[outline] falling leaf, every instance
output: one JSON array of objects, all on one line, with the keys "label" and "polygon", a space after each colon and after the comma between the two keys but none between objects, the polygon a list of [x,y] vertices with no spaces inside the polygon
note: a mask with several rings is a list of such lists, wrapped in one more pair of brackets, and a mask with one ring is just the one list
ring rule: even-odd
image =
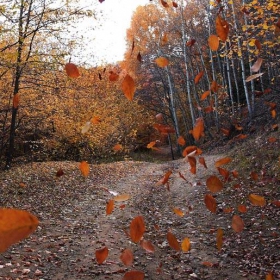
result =
[{"label": "falling leaf", "polygon": [[200,100],[203,101],[204,100],[210,95],[211,91],[209,90],[210,91],[206,91],[201,95]]},{"label": "falling leaf", "polygon": [[121,254],[120,257],[121,260],[125,266],[131,266],[133,264],[134,258],[133,253],[130,249],[126,248],[128,249],[124,249]]},{"label": "falling leaf", "polygon": [[100,123],[101,122],[101,118],[97,116],[95,116],[91,119],[91,123],[95,125]]},{"label": "falling leaf", "polygon": [[243,231],[244,227],[244,223],[241,217],[237,215],[233,215],[232,220],[232,227],[234,231],[238,233],[242,231]]},{"label": "falling leaf", "polygon": [[197,118],[196,121],[195,125],[193,129],[192,134],[195,140],[198,141],[203,135],[204,137],[204,122],[202,118]]},{"label": "falling leaf", "polygon": [[163,7],[168,8],[169,6],[167,2],[163,0],[161,0],[161,5],[162,3]]},{"label": "falling leaf", "polygon": [[272,272],[269,272],[266,276],[265,280],[274,280],[274,277]]},{"label": "falling leaf", "polygon": [[217,93],[219,88],[219,85],[218,84],[214,79],[211,84],[210,90]]},{"label": "falling leaf", "polygon": [[186,142],[183,136],[179,136],[177,140],[177,143],[181,146],[185,146]]},{"label": "falling leaf", "polygon": [[262,48],[260,41],[257,39],[255,41],[255,45],[258,50],[260,51]]},{"label": "falling leaf", "polygon": [[19,105],[20,98],[19,97],[19,93],[18,93],[14,95],[13,98],[13,108],[17,109]]},{"label": "falling leaf", "polygon": [[166,67],[169,63],[169,60],[167,58],[163,57],[158,57],[155,61],[158,66],[164,68],[162,67]]},{"label": "falling leaf", "polygon": [[175,133],[175,129],[172,127],[167,125],[159,124],[154,124],[154,128],[158,130],[161,134],[166,134],[166,135],[171,133]]},{"label": "falling leaf", "polygon": [[247,211],[247,209],[246,205],[241,204],[237,206],[239,207],[237,208],[239,212],[244,213],[248,212]]},{"label": "falling leaf", "polygon": [[262,207],[266,205],[266,201],[264,197],[262,196],[257,195],[253,194],[250,194],[249,197],[249,199],[252,204],[252,205],[257,206],[258,206]]},{"label": "falling leaf", "polygon": [[177,9],[178,5],[177,3],[173,1],[172,4],[175,9],[176,7]]},{"label": "falling leaf", "polygon": [[24,210],[4,208],[0,208],[0,253],[5,252],[11,245],[16,243],[26,238],[36,230],[38,226],[39,221],[35,216],[28,212]]},{"label": "falling leaf", "polygon": [[253,72],[258,72],[259,71],[262,64],[263,60],[262,58],[258,58],[254,64],[252,65],[251,70]]},{"label": "falling leaf", "polygon": [[132,197],[128,194],[120,194],[122,195],[118,195],[114,197],[114,201],[119,202],[123,202],[128,200]]},{"label": "falling leaf", "polygon": [[199,84],[198,83],[204,74],[204,71],[200,71],[202,72],[199,72],[196,76],[194,80],[195,84]]},{"label": "falling leaf", "polygon": [[224,208],[223,211],[225,213],[232,213],[233,212],[233,208],[231,207],[226,207],[228,208]]},{"label": "falling leaf", "polygon": [[106,259],[108,257],[109,251],[107,247],[106,246],[102,248],[95,251],[95,254],[96,260],[98,264],[102,264]]},{"label": "falling leaf", "polygon": [[207,164],[206,166],[205,158],[203,157],[199,157],[199,163],[202,165],[207,169]]},{"label": "falling leaf", "polygon": [[214,264],[211,262],[205,261],[201,263],[204,264],[202,265],[209,267],[213,267]]},{"label": "falling leaf", "polygon": [[166,44],[168,41],[168,37],[167,33],[164,33],[161,40],[162,44]]},{"label": "falling leaf", "polygon": [[140,246],[145,250],[147,250],[145,251],[149,253],[153,253],[155,252],[155,248],[153,244],[149,241],[143,239],[143,240],[140,241]]},{"label": "falling leaf", "polygon": [[145,275],[142,271],[138,271],[134,270],[132,271],[127,271],[124,275],[122,279],[123,280],[143,280]]},{"label": "falling leaf", "polygon": [[224,42],[226,41],[228,36],[229,30],[229,25],[226,20],[222,18],[218,15],[216,19],[216,32],[220,39]]},{"label": "falling leaf", "polygon": [[65,66],[66,73],[69,77],[74,78],[78,78],[80,75],[79,71],[76,65],[72,63],[67,63]]},{"label": "falling leaf", "polygon": [[100,73],[98,73],[99,80],[102,80],[102,77]]},{"label": "falling leaf", "polygon": [[260,77],[261,76],[265,73],[259,73],[257,74],[252,75],[248,77],[247,77],[245,81],[248,82]]},{"label": "falling leaf", "polygon": [[91,122],[89,120],[88,123],[87,121],[83,127],[82,126],[81,133],[83,134],[87,133],[89,130],[91,126]]},{"label": "falling leaf", "polygon": [[219,167],[228,163],[232,161],[233,160],[229,157],[225,157],[221,159],[216,161],[215,163],[215,167]]},{"label": "falling leaf", "polygon": [[127,74],[123,80],[121,86],[123,92],[127,99],[131,101],[133,100],[134,95],[136,88],[135,83],[133,79],[130,75]]},{"label": "falling leaf", "polygon": [[89,171],[90,171],[89,165],[86,161],[82,161],[79,166],[79,168],[83,176],[86,177],[89,175]]},{"label": "falling leaf", "polygon": [[113,81],[117,81],[119,77],[120,76],[116,73],[112,71],[110,71],[109,74],[109,80],[113,82]]},{"label": "falling leaf", "polygon": [[153,141],[149,143],[148,142],[147,147],[148,149],[159,150],[158,148],[154,147],[156,145],[157,141]]},{"label": "falling leaf", "polygon": [[219,37],[216,35],[210,35],[208,39],[208,43],[211,50],[213,51],[217,51],[219,47]]},{"label": "falling leaf", "polygon": [[206,185],[209,190],[214,193],[221,191],[223,188],[223,184],[217,176],[213,175],[209,177],[206,182]]},{"label": "falling leaf", "polygon": [[145,230],[145,225],[144,220],[142,216],[137,216],[131,221],[130,228],[130,237],[133,242],[138,243],[142,237],[146,229]]},{"label": "falling leaf", "polygon": [[173,211],[174,213],[181,217],[185,216],[184,215],[184,212],[178,208],[174,208]]},{"label": "falling leaf", "polygon": [[191,249],[191,245],[190,240],[189,238],[184,238],[184,240],[182,242],[181,247],[183,252],[187,252]]},{"label": "falling leaf", "polygon": [[196,42],[196,40],[194,39],[189,40],[187,43],[186,41],[186,46],[192,47]]},{"label": "falling leaf", "polygon": [[192,154],[195,150],[195,155],[200,155],[202,152],[202,150],[196,146],[187,146],[183,151],[182,153],[183,157],[187,157],[185,156]]},{"label": "falling leaf", "polygon": [[251,178],[255,181],[257,181],[259,176],[258,175],[256,172],[252,171],[250,174]]},{"label": "falling leaf", "polygon": [[217,245],[218,251],[222,251],[221,250],[223,243],[223,229],[219,228],[217,231],[216,239],[216,243]]},{"label": "falling leaf", "polygon": [[106,203],[106,215],[110,215],[113,211],[114,207],[114,200],[112,199],[110,200]]},{"label": "falling leaf", "polygon": [[192,174],[196,174],[196,158],[191,156],[188,156],[187,158],[191,168],[190,171]]},{"label": "falling leaf", "polygon": [[160,185],[164,185],[168,182],[170,175],[171,177],[172,171],[170,170],[168,170],[165,174],[163,178],[162,179],[158,181],[156,185],[158,186]]},{"label": "falling leaf", "polygon": [[133,40],[131,50],[131,54],[130,54],[131,56],[134,50],[135,46],[134,38]]},{"label": "falling leaf", "polygon": [[142,57],[140,52],[139,51],[137,55],[137,59],[141,64],[142,60]]},{"label": "falling leaf", "polygon": [[118,143],[119,144],[114,145],[113,150],[117,152],[118,151],[119,151],[123,149],[122,145]]},{"label": "falling leaf", "polygon": [[167,240],[169,244],[170,247],[177,251],[180,251],[181,247],[176,237],[169,231],[168,230],[167,236]]},{"label": "falling leaf", "polygon": [[62,169],[61,168],[57,171],[56,176],[57,177],[62,177],[60,176],[64,175],[64,173]]},{"label": "falling leaf", "polygon": [[280,207],[280,200],[275,200],[271,202],[273,204],[278,207]]},{"label": "falling leaf", "polygon": [[227,170],[220,167],[217,167],[217,168],[219,172],[224,178],[225,181],[228,181],[230,176],[230,172]]},{"label": "falling leaf", "polygon": [[210,194],[206,194],[204,200],[206,206],[208,210],[212,212],[212,213],[216,213],[217,205],[215,198],[211,195]]}]

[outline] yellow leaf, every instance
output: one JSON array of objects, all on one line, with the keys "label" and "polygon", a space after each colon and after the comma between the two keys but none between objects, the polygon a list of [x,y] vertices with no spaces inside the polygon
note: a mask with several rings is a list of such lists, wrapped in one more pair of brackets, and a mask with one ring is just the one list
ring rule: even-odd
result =
[{"label": "yellow leaf", "polygon": [[191,249],[191,245],[190,240],[189,238],[184,238],[184,240],[182,242],[181,247],[183,252],[187,252]]},{"label": "yellow leaf", "polygon": [[26,211],[17,209],[0,208],[0,253],[5,252],[11,245],[16,243],[27,237],[36,230],[39,223],[37,217]]},{"label": "yellow leaf", "polygon": [[89,171],[90,171],[89,165],[86,161],[82,161],[79,166],[79,168],[83,176],[87,177],[89,175]]}]

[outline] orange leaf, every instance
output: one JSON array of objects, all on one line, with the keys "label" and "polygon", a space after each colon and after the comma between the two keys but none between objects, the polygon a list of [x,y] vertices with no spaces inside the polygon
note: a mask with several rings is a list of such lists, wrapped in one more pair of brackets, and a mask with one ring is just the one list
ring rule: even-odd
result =
[{"label": "orange leaf", "polygon": [[189,238],[184,238],[184,240],[182,242],[181,247],[183,252],[187,252],[191,249],[191,245],[190,240]]},{"label": "orange leaf", "polygon": [[78,69],[76,65],[72,63],[67,63],[65,66],[66,73],[69,77],[74,78],[76,78],[80,76],[79,70]]},{"label": "orange leaf", "polygon": [[249,199],[252,204],[252,205],[257,206],[258,206],[262,207],[266,205],[266,201],[264,197],[262,196],[257,195],[253,194],[250,194],[249,197]]},{"label": "orange leaf", "polygon": [[238,211],[242,213],[246,213],[247,211],[247,207],[244,205],[240,204],[239,206],[238,204]]},{"label": "orange leaf", "polygon": [[219,39],[217,35],[210,35],[208,39],[208,44],[211,50],[213,51],[217,51],[219,47]]},{"label": "orange leaf", "polygon": [[264,74],[265,73],[259,73],[257,74],[252,75],[248,77],[247,77],[245,81],[248,82],[249,82],[257,78],[258,78]]},{"label": "orange leaf", "polygon": [[243,231],[244,227],[244,223],[241,217],[237,215],[233,215],[232,222],[232,227],[234,231],[238,233],[242,231]]},{"label": "orange leaf", "polygon": [[213,175],[209,177],[206,182],[206,185],[211,192],[215,193],[221,191],[223,187],[223,184],[217,176]]},{"label": "orange leaf", "polygon": [[223,231],[220,227],[217,231],[216,240],[218,251],[222,251],[221,250],[223,243]]},{"label": "orange leaf", "polygon": [[218,84],[214,79],[211,84],[210,90],[214,92],[218,92],[219,86]]},{"label": "orange leaf", "polygon": [[108,257],[109,251],[107,247],[106,246],[102,248],[95,251],[95,254],[96,260],[98,264],[102,264],[106,259]]},{"label": "orange leaf", "polygon": [[122,195],[118,195],[114,197],[114,201],[120,202],[127,201],[129,199],[130,199],[131,196],[128,194],[120,194]]},{"label": "orange leaf", "polygon": [[195,84],[197,84],[200,80],[204,74],[204,71],[200,71],[202,72],[199,72],[196,76],[194,80]]},{"label": "orange leaf", "polygon": [[191,156],[188,156],[187,158],[191,168],[190,171],[192,174],[196,174],[196,158]]},{"label": "orange leaf", "polygon": [[211,91],[209,90],[207,91],[206,91],[201,95],[200,100],[202,101],[206,99],[210,94]]},{"label": "orange leaf", "polygon": [[124,265],[129,266],[131,266],[133,262],[134,258],[132,251],[129,249],[124,249],[121,254],[120,258]]},{"label": "orange leaf", "polygon": [[204,137],[204,122],[202,118],[200,117],[201,118],[197,118],[195,125],[193,129],[192,134],[195,140],[198,141],[203,135]]},{"label": "orange leaf", "polygon": [[223,176],[225,181],[227,181],[229,179],[230,173],[228,170],[218,167],[217,170],[218,168],[219,173]]},{"label": "orange leaf", "polygon": [[271,114],[272,118],[275,118],[276,116],[276,110],[274,108],[272,111],[271,109]]},{"label": "orange leaf", "polygon": [[183,136],[179,136],[177,140],[177,142],[180,146],[184,146],[186,143],[186,142]]},{"label": "orange leaf", "polygon": [[114,207],[114,200],[112,199],[108,201],[106,205],[106,215],[110,215],[113,211]]},{"label": "orange leaf", "polygon": [[184,212],[178,208],[174,208],[173,211],[174,213],[181,217],[185,216],[184,215]]},{"label": "orange leaf", "polygon": [[166,172],[163,178],[159,181],[158,181],[156,185],[158,186],[159,185],[164,185],[168,182],[170,175],[171,177],[172,171],[170,170]]},{"label": "orange leaf", "polygon": [[149,241],[145,240],[141,240],[140,242],[140,246],[145,250],[146,250],[146,252],[150,253],[154,253],[155,251],[154,245]]},{"label": "orange leaf", "polygon": [[99,124],[101,122],[101,118],[97,116],[95,116],[91,119],[91,123],[94,124]]},{"label": "orange leaf", "polygon": [[112,81],[117,81],[119,77],[120,76],[116,73],[112,71],[110,71],[109,74],[109,80]]},{"label": "orange leaf", "polygon": [[231,162],[232,159],[230,157],[226,157],[224,158],[223,158],[215,162],[215,167],[219,167],[228,163]]},{"label": "orange leaf", "polygon": [[86,161],[82,161],[79,166],[79,168],[83,176],[86,177],[89,175],[89,171],[90,171],[89,165]]},{"label": "orange leaf", "polygon": [[255,62],[251,68],[251,71],[254,72],[258,72],[259,71],[262,64],[263,60],[262,58],[258,58],[256,62]]},{"label": "orange leaf", "polygon": [[269,272],[266,276],[265,280],[274,280],[274,277],[272,272]]},{"label": "orange leaf", "polygon": [[233,212],[233,208],[231,207],[226,207],[228,208],[224,208],[223,211],[225,213],[232,213]]},{"label": "orange leaf", "polygon": [[154,147],[156,145],[156,141],[154,141],[150,142],[148,145],[147,143],[147,148],[149,149],[160,150],[158,148]]},{"label": "orange leaf", "polygon": [[162,68],[167,66],[169,64],[169,60],[167,58],[163,57],[157,57],[159,58],[155,59],[156,64],[160,67],[162,67]]},{"label": "orange leaf", "polygon": [[229,25],[226,20],[222,18],[218,15],[216,19],[216,32],[220,39],[224,42],[226,41],[228,36],[229,30]]},{"label": "orange leaf", "polygon": [[130,236],[132,241],[136,243],[138,243],[142,237],[145,231],[145,225],[144,220],[142,216],[137,216],[131,221],[130,228]]},{"label": "orange leaf", "polygon": [[221,128],[221,132],[226,136],[229,136],[230,134],[230,130],[223,128]]},{"label": "orange leaf", "polygon": [[250,175],[253,180],[257,181],[259,176],[258,175],[256,172],[252,171]]},{"label": "orange leaf", "polygon": [[202,164],[207,170],[207,167],[204,157],[199,157],[199,163]]},{"label": "orange leaf", "polygon": [[170,232],[168,232],[167,235],[167,240],[171,248],[172,248],[177,251],[180,251],[181,246],[180,245],[176,237]]},{"label": "orange leaf", "polygon": [[214,265],[212,262],[205,261],[202,263],[204,266],[211,267]]},{"label": "orange leaf", "polygon": [[13,108],[17,109],[19,105],[19,99],[20,101],[19,94],[20,93],[18,93],[14,95],[13,100]]},{"label": "orange leaf", "polygon": [[143,280],[145,275],[144,274],[142,271],[138,271],[134,270],[132,271],[128,271],[125,273],[123,278],[121,279],[124,280]]},{"label": "orange leaf", "polygon": [[202,152],[203,151],[196,146],[187,146],[183,151],[182,155],[184,156],[182,157],[186,157],[189,153],[190,154],[195,151],[196,151],[195,155],[200,155]]},{"label": "orange leaf", "polygon": [[37,217],[28,212],[24,210],[4,208],[0,208],[0,253],[5,252],[11,245],[16,243],[27,237],[35,231],[39,223]]},{"label": "orange leaf", "polygon": [[122,90],[124,94],[128,100],[132,101],[136,88],[135,83],[133,79],[130,75],[127,74],[123,80],[121,86]]},{"label": "orange leaf", "polygon": [[159,124],[154,124],[154,128],[160,132],[160,133],[164,134],[175,133],[175,129],[172,127],[167,125]]},{"label": "orange leaf", "polygon": [[233,169],[232,174],[234,177],[234,178],[238,178],[238,173],[235,169],[234,171]]},{"label": "orange leaf", "polygon": [[122,148],[123,148],[121,144],[117,143],[119,144],[116,144],[113,148],[113,150],[117,152],[118,151],[122,150]]},{"label": "orange leaf", "polygon": [[211,195],[210,194],[206,194],[204,200],[206,206],[208,210],[212,212],[212,213],[216,213],[217,206],[215,198]]}]

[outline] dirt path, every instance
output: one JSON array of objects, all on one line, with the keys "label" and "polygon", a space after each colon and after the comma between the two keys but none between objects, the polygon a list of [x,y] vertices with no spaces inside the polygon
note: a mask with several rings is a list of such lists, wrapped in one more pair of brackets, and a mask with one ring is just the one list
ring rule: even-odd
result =
[{"label": "dirt path", "polygon": [[[126,271],[139,270],[145,272],[145,279],[230,279],[264,279],[268,271],[273,271],[275,279],[280,279],[279,236],[279,213],[273,208],[266,208],[271,218],[269,225],[259,220],[260,215],[268,215],[264,210],[259,214],[252,211],[245,220],[246,227],[239,235],[231,229],[231,219],[234,212],[224,213],[223,209],[227,207],[233,197],[229,198],[230,190],[226,187],[224,196],[219,197],[217,214],[213,214],[205,207],[204,196],[207,191],[205,185],[206,177],[217,172],[214,168],[214,162],[223,156],[205,156],[208,169],[199,164],[196,176],[191,174],[189,164],[182,159],[161,163],[152,163],[127,161],[108,164],[92,165],[89,177],[83,179],[78,168],[78,163],[68,162],[35,163],[31,166],[22,166],[1,174],[1,204],[5,207],[14,207],[27,210],[38,216],[40,223],[38,230],[28,239],[15,246],[0,256],[0,279],[43,279],[48,280],[71,279],[122,279]],[[132,219],[141,214],[146,224],[145,240],[152,242],[155,247],[155,253],[148,253],[138,244],[134,244],[126,234]],[[168,231],[172,232],[180,242],[187,236],[191,242],[191,249],[188,253],[178,252],[169,246],[166,236]],[[106,215],[106,202],[117,194],[130,194],[131,198],[124,202],[116,202],[112,215]],[[119,257],[124,248],[132,249],[134,256],[133,266],[129,267],[124,266]],[[109,248],[109,255],[106,261],[100,265],[95,261],[95,251],[105,246]],[[219,227],[224,230],[224,242],[221,252],[216,249],[216,231]],[[172,171],[169,181],[169,187],[156,185],[168,170]],[[184,217],[177,216],[173,211],[175,207],[183,211]],[[60,167],[66,173],[58,178],[54,175]],[[121,209],[121,204],[126,207]]]}]

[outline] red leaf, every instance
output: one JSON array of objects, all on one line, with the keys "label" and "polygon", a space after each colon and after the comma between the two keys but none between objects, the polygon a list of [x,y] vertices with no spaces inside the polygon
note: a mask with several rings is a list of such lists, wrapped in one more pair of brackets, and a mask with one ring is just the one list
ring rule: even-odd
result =
[{"label": "red leaf", "polygon": [[120,258],[124,265],[129,266],[131,266],[133,263],[134,257],[132,251],[129,249],[124,249],[121,254]]},{"label": "red leaf", "polygon": [[74,78],[76,78],[80,76],[79,70],[78,69],[76,65],[72,63],[67,63],[65,66],[66,73],[69,77]]},{"label": "red leaf", "polygon": [[98,264],[102,264],[106,259],[108,256],[109,251],[107,247],[105,245],[105,247],[95,251],[96,260]]},{"label": "red leaf", "polygon": [[146,229],[145,230],[145,225],[144,220],[142,216],[137,216],[131,221],[130,228],[130,237],[133,242],[138,243],[141,239]]}]

